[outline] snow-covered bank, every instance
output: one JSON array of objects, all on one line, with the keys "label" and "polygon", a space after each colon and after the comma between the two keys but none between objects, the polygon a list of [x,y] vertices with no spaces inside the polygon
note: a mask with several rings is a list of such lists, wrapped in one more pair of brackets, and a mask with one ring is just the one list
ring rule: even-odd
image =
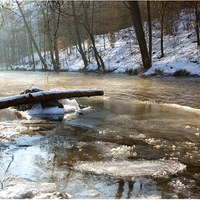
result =
[{"label": "snow-covered bank", "polygon": [[[200,60],[199,55],[200,53],[196,46],[195,39],[195,33],[192,31],[182,31],[176,36],[165,36],[164,42],[165,52],[165,57],[160,58],[160,52],[159,48],[160,44],[160,38],[154,34],[152,66],[144,75],[174,75],[175,72],[181,70],[185,70],[191,75],[196,76],[200,76]],[[140,68],[142,64],[141,59],[139,48],[137,42],[134,38],[134,31],[129,29],[125,29],[116,35],[116,41],[113,48],[110,45],[108,35],[106,38],[105,45],[105,49],[102,47],[104,43],[103,38],[105,36],[97,36],[96,39],[98,46],[99,52],[100,50],[104,61],[107,71],[113,71],[113,73],[129,73],[134,74],[134,70]],[[83,67],[83,62],[80,56],[81,55],[75,56],[75,48],[73,48],[74,52],[69,58],[65,58],[65,51],[60,52],[61,70],[68,71],[80,71]],[[94,59],[87,68],[89,72],[98,69]],[[13,66],[12,69],[20,69],[27,68],[27,70],[31,70],[31,68],[27,66]],[[36,70],[42,70],[40,62],[36,67]],[[49,61],[49,69],[54,70]]]},{"label": "snow-covered bank", "polygon": [[[152,67],[142,75],[160,75],[173,76],[171,75],[180,76],[200,76],[200,52],[198,48],[197,49],[195,28],[191,26],[187,31],[185,25],[185,15],[184,10],[180,15],[178,30],[175,35],[164,35],[164,57],[160,59],[160,32],[159,27],[153,27],[153,32]],[[111,38],[110,34],[98,35],[95,38],[97,50],[102,57],[105,65],[106,71],[114,73],[127,73],[133,75],[137,75],[142,73],[142,62],[138,42],[135,33],[134,28],[131,27],[126,29],[121,30],[114,33],[115,36]],[[72,71],[74,72],[83,70],[84,65],[81,56],[76,47],[77,46],[72,46],[72,47],[60,50],[60,71]],[[97,71],[97,66],[91,47],[88,47],[90,41],[86,40],[83,45],[85,48],[86,56],[90,62],[86,69],[89,71]],[[7,70],[33,70],[33,66],[29,65],[28,57],[24,59],[24,65],[9,66]],[[37,64],[34,70],[43,70],[42,65],[37,54],[35,54],[35,60]],[[50,55],[46,55],[45,59],[48,66],[48,70],[53,70],[53,66],[50,60]],[[5,65],[1,65],[0,70],[6,70]],[[146,41],[148,41],[148,33],[146,36]]]}]

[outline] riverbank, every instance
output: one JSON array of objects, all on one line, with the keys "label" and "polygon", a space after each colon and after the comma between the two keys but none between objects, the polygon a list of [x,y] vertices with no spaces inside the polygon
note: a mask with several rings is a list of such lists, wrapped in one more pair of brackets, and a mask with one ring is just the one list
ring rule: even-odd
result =
[{"label": "riverbank", "polygon": [[[95,39],[96,41],[96,46],[105,64],[105,73],[138,75],[153,76],[200,76],[200,52],[197,47],[195,29],[185,30],[184,25],[184,20],[181,20],[176,35],[164,35],[164,57],[161,58],[160,47],[160,30],[154,30],[153,32],[152,66],[148,71],[144,72],[142,69],[142,62],[138,42],[136,38],[134,28],[132,27],[115,32],[114,40],[111,41],[109,34],[103,35],[97,35]],[[60,71],[63,72],[69,71],[70,72],[83,72],[84,64],[81,57],[75,46],[60,50]],[[53,66],[50,60],[50,56],[47,51],[44,56],[49,69],[44,69],[37,54],[35,54],[35,61],[36,65],[34,67],[30,62],[30,58],[24,58],[23,65],[17,65],[7,66],[7,68],[3,65],[0,66],[0,70],[45,71],[54,71]],[[89,64],[84,72],[96,72],[101,73],[97,70],[98,68],[92,51],[86,51],[86,55],[89,61]],[[88,46],[89,41],[87,39],[82,46]],[[148,35],[146,39],[148,42]]]}]

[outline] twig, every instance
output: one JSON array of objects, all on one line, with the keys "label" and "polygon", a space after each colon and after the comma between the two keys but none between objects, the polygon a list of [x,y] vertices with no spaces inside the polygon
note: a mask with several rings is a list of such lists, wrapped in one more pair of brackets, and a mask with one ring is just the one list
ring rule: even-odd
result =
[{"label": "twig", "polygon": [[14,155],[12,153],[12,159],[9,164],[5,172],[6,174],[10,166],[14,159]]}]

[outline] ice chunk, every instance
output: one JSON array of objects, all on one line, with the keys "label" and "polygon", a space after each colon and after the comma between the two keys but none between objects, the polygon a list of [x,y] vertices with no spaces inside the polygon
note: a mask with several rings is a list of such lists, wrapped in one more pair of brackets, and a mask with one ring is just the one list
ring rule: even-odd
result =
[{"label": "ice chunk", "polygon": [[92,172],[96,174],[104,174],[114,176],[120,178],[133,177],[148,176],[163,177],[172,174],[174,174],[185,169],[186,166],[177,161],[168,160],[164,161],[160,160],[158,161],[137,161],[133,162],[129,161],[118,162],[116,161],[96,162],[82,162],[78,163],[75,167],[75,170],[86,172]]},{"label": "ice chunk", "polygon": [[16,137],[15,141],[17,145],[21,146],[26,145],[26,146],[30,146],[34,145],[42,139],[42,136],[34,136],[30,137],[28,136],[25,136],[17,138]]},{"label": "ice chunk", "polygon": [[5,190],[0,191],[0,198],[5,199],[24,199],[41,197],[41,194],[43,194],[42,198],[43,197],[44,199],[44,197],[49,199],[55,196],[56,188],[56,187],[55,183],[37,182],[32,181],[27,179],[12,177],[14,176],[9,176],[2,181],[7,183]]},{"label": "ice chunk", "polygon": [[64,114],[64,112],[62,108],[55,107],[51,107],[43,109],[41,105],[42,104],[36,104],[30,111],[29,109],[29,114],[32,115],[48,115],[52,114],[56,115],[60,115]]},{"label": "ice chunk", "polygon": [[80,109],[78,104],[76,100],[75,99],[71,100],[67,99],[63,99],[62,102],[62,103],[64,107],[64,111],[65,113],[70,112],[75,112],[79,110]]},{"label": "ice chunk", "polygon": [[32,117],[36,117],[44,119],[61,120],[62,120],[64,115],[67,113],[77,112],[80,109],[78,104],[76,100],[75,99],[71,100],[67,99],[64,99],[62,100],[63,108],[60,108],[57,106],[50,107],[46,108],[42,108],[42,105],[39,103],[34,105],[30,110],[24,111],[18,111],[14,109],[12,110],[14,111],[16,116],[21,119],[31,119]]}]

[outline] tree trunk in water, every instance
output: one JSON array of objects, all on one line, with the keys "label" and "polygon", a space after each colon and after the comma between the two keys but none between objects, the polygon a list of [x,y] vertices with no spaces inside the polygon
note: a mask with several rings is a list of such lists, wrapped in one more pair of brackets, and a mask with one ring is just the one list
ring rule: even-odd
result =
[{"label": "tree trunk in water", "polygon": [[130,9],[134,26],[136,34],[138,40],[141,53],[143,65],[145,70],[148,70],[151,66],[151,61],[148,52],[145,37],[142,24],[140,13],[138,2],[139,1],[129,1]]},{"label": "tree trunk in water", "polygon": [[29,34],[32,41],[36,50],[41,61],[45,68],[47,68],[47,65],[44,60],[36,43],[34,39],[30,29],[24,15],[22,10],[18,1],[16,1],[17,4],[21,14],[24,21],[24,23],[27,29],[28,33]]},{"label": "tree trunk in water", "polygon": [[95,89],[91,89],[93,90],[72,90],[58,91],[54,91],[46,92],[42,91],[38,92],[25,94],[13,96],[11,97],[7,97],[3,99],[0,99],[0,109],[8,108],[8,107],[20,105],[24,104],[37,103],[49,101],[75,97],[85,97],[96,96],[100,96],[104,94],[103,90]]}]

